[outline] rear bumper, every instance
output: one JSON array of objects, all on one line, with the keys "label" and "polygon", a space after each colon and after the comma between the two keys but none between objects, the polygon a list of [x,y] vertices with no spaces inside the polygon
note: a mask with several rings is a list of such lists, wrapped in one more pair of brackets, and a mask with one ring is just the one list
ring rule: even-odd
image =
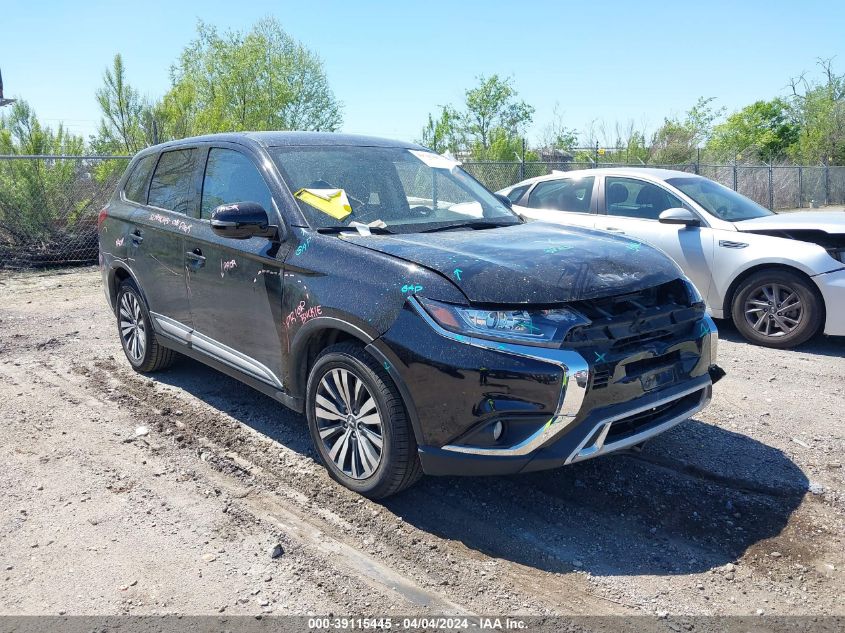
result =
[{"label": "rear bumper", "polygon": [[845,298],[845,268],[835,271],[814,276],[813,279],[817,285],[824,299],[826,318],[824,333],[830,335],[845,336]]}]

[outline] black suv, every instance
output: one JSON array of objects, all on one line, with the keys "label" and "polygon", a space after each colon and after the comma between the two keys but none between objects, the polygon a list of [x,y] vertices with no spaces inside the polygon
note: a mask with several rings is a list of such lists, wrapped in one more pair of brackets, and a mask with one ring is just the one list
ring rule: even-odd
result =
[{"label": "black suv", "polygon": [[412,484],[422,474],[503,474],[551,468],[637,445],[703,409],[721,372],[714,364],[718,334],[699,294],[669,258],[642,243],[596,231],[521,221],[505,200],[489,192],[451,160],[413,144],[333,133],[231,133],[192,138],[148,148],[133,158],[113,197],[99,217],[102,275],[126,356],[136,370],[147,373],[169,366],[175,351],[207,363],[305,414],[317,451],[335,480],[369,497],[386,497]]}]

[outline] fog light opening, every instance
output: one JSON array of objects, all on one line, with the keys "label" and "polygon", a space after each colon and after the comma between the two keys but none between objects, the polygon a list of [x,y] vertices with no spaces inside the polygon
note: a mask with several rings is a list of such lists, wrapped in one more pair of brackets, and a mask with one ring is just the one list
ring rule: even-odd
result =
[{"label": "fog light opening", "polygon": [[492,427],[492,431],[493,441],[497,441],[501,438],[503,431],[503,423],[500,421],[496,421]]}]

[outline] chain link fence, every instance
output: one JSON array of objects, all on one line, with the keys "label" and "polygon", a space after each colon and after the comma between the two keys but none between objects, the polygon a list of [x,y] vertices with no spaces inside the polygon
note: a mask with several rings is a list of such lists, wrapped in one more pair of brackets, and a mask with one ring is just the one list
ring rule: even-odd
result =
[{"label": "chain link fence", "polygon": [[702,175],[734,190],[768,208],[778,210],[845,204],[845,166],[816,167],[798,166],[777,166],[723,165],[692,163],[669,165],[586,162],[515,161],[511,162],[463,161],[462,167],[492,191],[496,191],[525,179],[549,174],[553,171],[569,171],[599,167],[643,167],[669,169]]},{"label": "chain link fence", "polygon": [[[0,156],[0,268],[24,268],[96,263],[98,258],[97,217],[129,162],[129,157],[97,156],[16,156]],[[737,191],[768,208],[787,209],[830,204],[845,205],[845,166],[828,167],[723,165],[691,163],[678,165],[647,165],[700,174]],[[624,166],[620,163],[559,161],[522,161],[503,162],[465,161],[462,166],[493,192],[528,178],[550,174],[553,170],[568,171],[598,167]]]},{"label": "chain link fence", "polygon": [[129,160],[125,157],[79,156],[15,156],[0,156],[0,268],[21,268],[96,263],[98,255],[97,217],[113,191]]}]

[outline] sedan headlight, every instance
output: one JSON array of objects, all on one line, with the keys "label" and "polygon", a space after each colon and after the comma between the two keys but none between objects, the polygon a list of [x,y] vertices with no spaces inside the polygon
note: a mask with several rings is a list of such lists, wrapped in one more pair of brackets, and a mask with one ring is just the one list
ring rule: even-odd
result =
[{"label": "sedan headlight", "polygon": [[558,308],[545,310],[468,308],[426,299],[419,299],[430,316],[444,329],[463,335],[515,343],[551,347],[558,346],[565,336],[572,328],[590,323],[589,319],[574,310],[567,308]]}]

